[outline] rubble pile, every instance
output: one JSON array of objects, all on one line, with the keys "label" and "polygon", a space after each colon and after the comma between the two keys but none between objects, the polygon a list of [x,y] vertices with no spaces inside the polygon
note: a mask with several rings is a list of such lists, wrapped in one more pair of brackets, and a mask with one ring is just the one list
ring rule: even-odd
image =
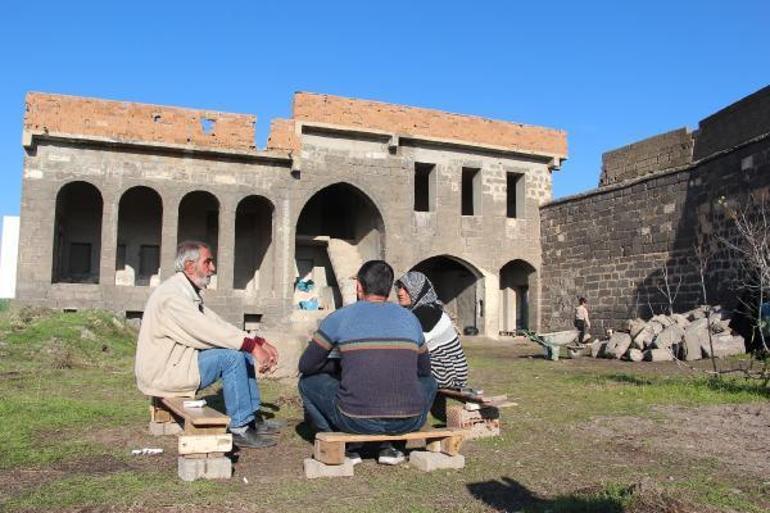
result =
[{"label": "rubble pile", "polygon": [[626,332],[612,333],[608,339],[594,341],[583,349],[583,354],[598,357],[621,359],[632,361],[669,361],[675,358],[686,361],[691,361],[710,357],[712,349],[716,358],[746,353],[746,347],[743,337],[732,332],[729,314],[719,306],[702,306],[683,314],[657,315],[647,321],[640,319],[629,319]]}]

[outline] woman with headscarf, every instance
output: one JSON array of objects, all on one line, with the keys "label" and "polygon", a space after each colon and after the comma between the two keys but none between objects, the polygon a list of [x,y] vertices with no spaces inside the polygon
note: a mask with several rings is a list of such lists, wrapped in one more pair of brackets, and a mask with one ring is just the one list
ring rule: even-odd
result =
[{"label": "woman with headscarf", "polygon": [[421,323],[428,349],[430,353],[432,373],[438,384],[439,388],[447,388],[463,390],[467,388],[468,374],[468,367],[467,360],[459,340],[459,335],[447,313],[444,311],[443,304],[438,298],[430,281],[422,272],[410,271],[397,280],[394,285],[400,305],[411,310]]}]

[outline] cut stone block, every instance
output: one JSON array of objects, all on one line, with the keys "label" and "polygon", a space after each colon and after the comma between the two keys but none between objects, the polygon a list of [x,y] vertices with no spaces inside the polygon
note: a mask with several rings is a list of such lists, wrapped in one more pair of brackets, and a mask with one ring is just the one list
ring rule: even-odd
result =
[{"label": "cut stone block", "polygon": [[685,315],[675,313],[671,317],[672,320],[683,329],[687,327],[690,323],[690,322]]},{"label": "cut stone block", "polygon": [[154,422],[150,421],[149,424],[149,430],[150,434],[154,436],[177,435],[182,433],[183,429],[181,425],[176,422]]},{"label": "cut stone block", "polygon": [[652,330],[654,335],[656,335],[663,331],[665,327],[663,324],[654,318],[648,323],[648,325]]},{"label": "cut stone block", "polygon": [[418,469],[427,472],[440,469],[460,469],[465,467],[465,459],[463,455],[450,456],[442,453],[422,451],[412,451],[409,456],[409,464]]},{"label": "cut stone block", "polygon": [[626,352],[629,348],[631,343],[631,336],[626,333],[614,333],[609,340],[604,351],[604,356],[610,358],[620,359]]},{"label": "cut stone block", "polygon": [[603,352],[606,347],[607,343],[606,341],[596,340],[591,345],[591,356],[595,358],[602,356]]},{"label": "cut stone block", "polygon": [[232,463],[229,458],[223,456],[214,458],[191,458],[180,456],[178,459],[178,476],[184,481],[193,481],[199,479],[229,479],[232,475]]},{"label": "cut stone block", "polygon": [[350,477],[354,475],[354,466],[353,462],[350,458],[346,458],[342,465],[328,465],[312,458],[306,458],[303,462],[304,469],[306,478],[311,479],[325,477]]},{"label": "cut stone block", "polygon": [[669,349],[649,349],[644,352],[644,360],[647,361],[657,362],[664,361],[673,361],[673,355]]},{"label": "cut stone block", "polygon": [[[745,342],[742,336],[738,335],[734,336],[730,335],[716,335],[718,336],[713,336],[712,341],[714,349],[714,357],[721,358],[729,356],[744,354],[746,351]],[[710,357],[711,353],[711,349],[709,346],[708,339],[702,343],[703,353],[705,357]]]},{"label": "cut stone block", "polygon": [[636,318],[638,319],[632,319],[628,321],[628,329],[629,335],[633,338],[637,336],[641,331],[647,327],[647,323],[644,320]]},{"label": "cut stone block", "polygon": [[665,328],[673,324],[674,322],[672,319],[665,315],[660,314],[655,316],[651,319],[652,322],[656,322],[660,324],[663,328]]},{"label": "cut stone block", "polygon": [[630,348],[632,349],[629,349],[625,356],[627,360],[631,361],[632,362],[639,362],[643,360],[643,356],[644,356],[641,350],[634,348]]},{"label": "cut stone block", "polygon": [[[635,336],[632,342],[631,347],[642,350],[646,349],[650,345],[654,339],[656,334],[652,326],[648,324]],[[656,323],[657,326],[661,326],[660,325]]]},{"label": "cut stone block", "polygon": [[658,334],[652,344],[653,349],[669,349],[675,344],[679,344],[684,336],[684,329],[677,324],[672,324],[664,329],[661,333]]},{"label": "cut stone block", "polygon": [[684,336],[683,352],[685,361],[691,361],[700,359],[702,351],[702,344],[708,345],[708,319],[701,318],[694,321],[686,328]]}]

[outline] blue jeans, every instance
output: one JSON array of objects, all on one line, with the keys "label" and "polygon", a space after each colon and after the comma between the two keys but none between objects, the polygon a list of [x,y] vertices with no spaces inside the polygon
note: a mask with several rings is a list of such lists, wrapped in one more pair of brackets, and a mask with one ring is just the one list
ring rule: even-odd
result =
[{"label": "blue jeans", "polygon": [[328,374],[320,373],[303,377],[299,381],[299,390],[305,409],[306,415],[318,431],[338,431],[362,434],[401,434],[419,430],[426,422],[429,409],[433,402],[437,389],[436,381],[432,376],[420,377],[419,381],[422,386],[425,400],[422,413],[418,416],[399,418],[365,418],[351,417],[344,414],[338,409],[337,391],[340,385],[340,380]]},{"label": "blue jeans", "polygon": [[203,350],[198,353],[198,363],[201,381],[199,388],[205,388],[221,378],[223,382],[223,390],[226,412],[231,419],[231,427],[241,427],[255,419],[254,412],[258,411],[261,405],[259,389],[257,383],[252,355],[237,350],[216,348]]}]

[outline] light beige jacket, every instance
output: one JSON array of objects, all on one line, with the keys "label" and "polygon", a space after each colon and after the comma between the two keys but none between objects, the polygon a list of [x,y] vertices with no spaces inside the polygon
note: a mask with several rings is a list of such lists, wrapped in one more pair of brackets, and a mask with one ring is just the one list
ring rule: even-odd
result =
[{"label": "light beige jacket", "polygon": [[183,273],[179,272],[160,285],[151,295],[145,308],[138,338],[135,365],[135,372],[138,388],[145,394],[153,396],[193,396],[201,383],[198,365],[198,350],[217,347],[239,349],[248,334],[223,320],[211,310],[204,307],[200,296]]}]

